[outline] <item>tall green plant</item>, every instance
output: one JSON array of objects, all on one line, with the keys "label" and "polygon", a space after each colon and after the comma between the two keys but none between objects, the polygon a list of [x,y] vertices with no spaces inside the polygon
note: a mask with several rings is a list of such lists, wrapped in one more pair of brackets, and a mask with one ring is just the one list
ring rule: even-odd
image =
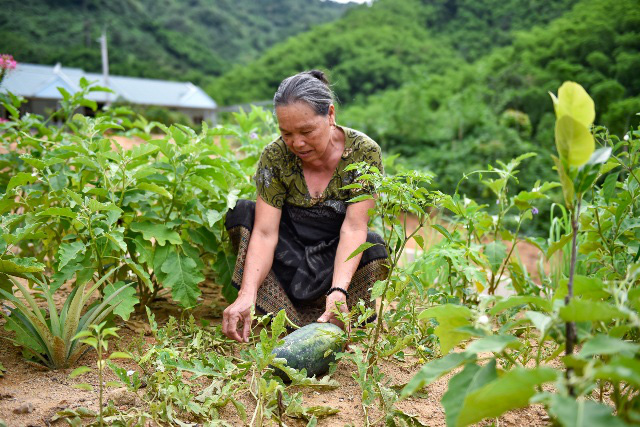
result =
[{"label": "tall green plant", "polygon": [[[574,292],[574,277],[578,248],[578,238],[580,215],[584,195],[590,190],[598,176],[600,165],[606,162],[611,154],[611,147],[606,147],[595,151],[595,141],[590,129],[595,117],[595,107],[593,101],[579,83],[566,82],[560,87],[557,97],[550,93],[556,114],[555,138],[557,150],[559,157],[553,157],[554,161],[561,183],[566,207],[570,214],[572,234],[571,241],[571,257],[565,304],[569,306]],[[573,353],[576,340],[575,322],[566,322],[566,356]],[[568,368],[567,375],[571,374],[572,369]],[[574,391],[570,386],[570,395]]]}]

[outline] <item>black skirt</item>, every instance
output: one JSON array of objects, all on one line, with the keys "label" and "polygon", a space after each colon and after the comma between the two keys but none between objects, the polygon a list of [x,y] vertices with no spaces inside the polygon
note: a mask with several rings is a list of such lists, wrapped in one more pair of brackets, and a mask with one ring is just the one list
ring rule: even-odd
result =
[{"label": "black skirt", "polygon": [[[309,208],[301,208],[288,205],[283,206],[279,229],[279,236],[271,270],[259,289],[255,308],[263,314],[275,313],[284,308],[291,321],[300,326],[315,322],[325,310],[326,299],[325,294],[332,285],[333,271],[340,230],[346,215],[346,203],[339,201],[326,201]],[[377,280],[384,280],[388,273],[388,255],[382,239],[378,234],[368,231],[367,242],[378,244],[365,250],[350,284],[347,304],[350,310],[360,299],[369,307],[375,307],[375,301],[371,301],[371,288]],[[235,208],[228,212],[225,224],[238,255],[232,279],[233,286],[240,289],[246,256],[255,216],[255,201],[239,200]]]}]

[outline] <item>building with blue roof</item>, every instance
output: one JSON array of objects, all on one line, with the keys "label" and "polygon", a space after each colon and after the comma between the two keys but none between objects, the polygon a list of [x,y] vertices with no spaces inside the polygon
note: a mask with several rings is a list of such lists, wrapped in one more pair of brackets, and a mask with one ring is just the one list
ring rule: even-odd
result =
[{"label": "building with blue roof", "polygon": [[19,63],[15,69],[10,71],[0,85],[0,92],[9,92],[23,97],[30,101],[22,107],[23,111],[46,116],[58,108],[58,104],[63,98],[57,88],[61,87],[72,94],[80,90],[80,81],[83,77],[87,80],[111,89],[114,93],[102,92],[92,92],[86,97],[102,105],[117,102],[122,102],[144,106],[154,106],[161,107],[185,113],[195,124],[205,120],[215,123],[217,103],[199,87],[189,82],[177,82],[143,78],[109,75],[106,84],[102,74],[84,72],[81,68],[62,67],[58,62],[55,66]]}]

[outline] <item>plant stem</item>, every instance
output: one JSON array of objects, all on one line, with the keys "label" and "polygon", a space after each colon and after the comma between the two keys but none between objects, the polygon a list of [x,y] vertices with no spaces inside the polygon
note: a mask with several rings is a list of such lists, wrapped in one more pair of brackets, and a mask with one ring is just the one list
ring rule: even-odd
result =
[{"label": "plant stem", "polygon": [[[570,265],[569,278],[567,288],[567,294],[565,297],[565,306],[569,304],[573,295],[573,286],[576,263],[578,246],[577,243],[577,236],[578,232],[580,211],[582,199],[582,195],[578,194],[576,206],[571,214],[571,224],[573,233],[572,240],[571,262]],[[575,322],[566,322],[566,342],[565,355],[570,356],[573,352],[576,341],[576,337]],[[573,370],[570,366],[566,371],[566,377],[569,382]],[[575,396],[575,391],[572,385],[568,385],[568,389],[570,396]]]},{"label": "plant stem", "polygon": [[99,421],[100,427],[104,426],[103,425],[103,371],[102,348],[102,332],[103,331],[99,330],[97,336],[98,344],[97,348],[98,354],[98,363],[99,385]]}]

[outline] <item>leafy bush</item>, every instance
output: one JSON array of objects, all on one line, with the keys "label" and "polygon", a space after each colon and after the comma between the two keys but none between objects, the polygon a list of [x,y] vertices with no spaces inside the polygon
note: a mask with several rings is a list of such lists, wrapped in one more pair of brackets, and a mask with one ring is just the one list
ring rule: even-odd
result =
[{"label": "leafy bush", "polygon": [[[171,289],[173,298],[185,307],[194,306],[200,293],[199,285],[212,270],[227,278],[233,266],[225,241],[223,218],[239,197],[250,197],[254,190],[250,178],[262,146],[273,134],[273,122],[269,113],[259,110],[236,114],[237,126],[208,128],[205,123],[199,135],[188,127],[177,124],[169,127],[134,116],[125,108],[114,108],[90,118],[72,113],[78,105],[96,106],[84,96],[94,89],[83,81],[84,90],[71,96],[63,91],[63,109],[53,115],[65,119],[63,127],[50,126],[48,121],[33,115],[19,116],[17,109],[22,101],[14,97],[3,102],[13,120],[2,125],[4,153],[0,160],[4,169],[0,181],[5,193],[0,202],[0,220],[5,234],[0,242],[5,252],[15,251],[23,261],[31,256],[52,272],[52,291],[75,277],[76,287],[85,283],[97,274],[100,278],[112,264],[118,267],[118,280],[133,278],[141,305],[148,304],[162,287]],[[130,150],[124,150],[110,138],[115,133],[144,141]],[[228,299],[234,298],[234,289],[227,283],[223,292]]]}]

